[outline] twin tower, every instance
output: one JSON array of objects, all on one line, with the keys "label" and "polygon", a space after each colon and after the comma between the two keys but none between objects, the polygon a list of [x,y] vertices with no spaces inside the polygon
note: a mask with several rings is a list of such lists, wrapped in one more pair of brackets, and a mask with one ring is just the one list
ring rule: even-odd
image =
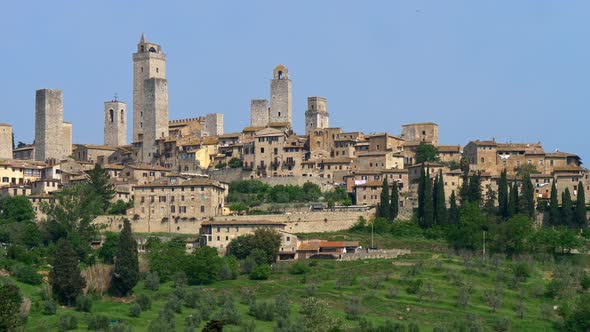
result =
[{"label": "twin tower", "polygon": [[[292,83],[289,78],[287,68],[283,65],[278,65],[273,71],[273,78],[271,81],[271,93],[270,108],[268,100],[264,99],[256,99],[251,101],[251,121],[250,125],[254,127],[268,127],[268,126],[292,128]],[[305,124],[306,134],[315,129],[328,128],[329,115],[327,111],[327,102],[326,98],[320,97],[308,97],[308,109],[305,114]]]},{"label": "twin tower", "polygon": [[[160,45],[147,42],[143,34],[137,46],[137,52],[133,54],[133,143],[142,142],[142,157],[143,161],[150,161],[157,149],[156,140],[168,135],[168,83],[166,79],[166,56],[162,51]],[[127,140],[126,127],[127,111],[126,104],[116,100],[104,103],[104,144],[110,146],[118,146],[125,145]]]}]

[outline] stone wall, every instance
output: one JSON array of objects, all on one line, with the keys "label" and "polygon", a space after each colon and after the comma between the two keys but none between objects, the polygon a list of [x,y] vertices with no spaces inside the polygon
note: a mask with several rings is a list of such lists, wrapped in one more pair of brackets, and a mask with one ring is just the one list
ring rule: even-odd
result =
[{"label": "stone wall", "polygon": [[348,260],[369,259],[388,259],[397,258],[398,256],[410,254],[412,250],[402,249],[384,249],[382,250],[378,250],[362,251],[354,253],[346,253],[341,255],[341,260]]}]

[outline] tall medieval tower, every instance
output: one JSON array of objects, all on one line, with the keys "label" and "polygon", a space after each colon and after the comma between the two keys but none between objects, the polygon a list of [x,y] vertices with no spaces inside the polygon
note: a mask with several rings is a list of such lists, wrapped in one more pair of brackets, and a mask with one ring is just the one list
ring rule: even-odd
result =
[{"label": "tall medieval tower", "polygon": [[305,124],[306,134],[308,134],[315,129],[323,129],[329,127],[329,115],[327,111],[327,102],[326,98],[320,97],[308,97],[308,109],[305,114]]},{"label": "tall medieval tower", "polygon": [[116,100],[115,100],[104,103],[104,145],[117,147],[116,146],[126,145],[127,137],[127,114],[126,103]]},{"label": "tall medieval tower", "polygon": [[13,159],[13,130],[12,126],[8,124],[0,123],[0,159]]},{"label": "tall medieval tower", "polygon": [[61,160],[66,157],[71,155],[72,151],[72,124],[63,121],[63,94],[61,90],[46,89],[36,90],[35,145],[35,160],[42,161],[49,159]]},{"label": "tall medieval tower", "polygon": [[288,127],[292,127],[292,83],[288,76],[288,71],[286,67],[282,65],[278,65],[273,72],[273,78],[271,81],[271,95],[270,108],[269,123],[288,123]]},{"label": "tall medieval tower", "polygon": [[[166,55],[162,53],[160,45],[144,41],[146,37],[142,34],[140,41],[137,46],[137,53],[133,54],[133,128],[133,142],[138,142],[143,140],[145,124],[145,106],[146,102],[144,98],[146,81],[153,78],[158,79],[165,80],[166,64]],[[167,101],[167,93],[165,98]]]}]

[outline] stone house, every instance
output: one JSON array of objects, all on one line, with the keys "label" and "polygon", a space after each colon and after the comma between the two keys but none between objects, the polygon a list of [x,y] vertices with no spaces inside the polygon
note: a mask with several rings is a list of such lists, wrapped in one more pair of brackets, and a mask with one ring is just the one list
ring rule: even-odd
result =
[{"label": "stone house", "polygon": [[103,145],[96,145],[86,144],[82,145],[77,143],[74,147],[73,153],[75,160],[80,161],[94,163],[98,163],[99,159],[104,160],[108,160],[108,157],[114,153],[118,149],[116,147]]},{"label": "stone house", "polygon": [[133,180],[137,180],[139,184],[144,184],[152,182],[156,180],[164,177],[171,172],[171,170],[160,166],[155,166],[143,164],[126,165],[121,171],[120,178],[125,181]]}]

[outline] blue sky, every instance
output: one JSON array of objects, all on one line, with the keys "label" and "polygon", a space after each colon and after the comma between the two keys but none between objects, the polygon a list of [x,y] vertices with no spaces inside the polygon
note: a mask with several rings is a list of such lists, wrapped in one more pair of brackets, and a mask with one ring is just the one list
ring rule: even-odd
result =
[{"label": "blue sky", "polygon": [[168,57],[167,71],[171,119],[190,117],[213,112],[225,113],[225,132],[234,132],[249,124],[249,99],[269,98],[269,82],[274,66],[281,63],[287,66],[293,83],[293,114],[295,131],[302,133],[307,96],[327,97],[331,126],[351,131],[400,133],[400,126],[405,123],[431,121],[438,123],[441,144],[466,144],[475,138],[517,142],[543,142],[546,151],[560,150],[580,154],[584,161],[590,162],[587,128],[590,123],[590,26],[588,1],[471,1],[202,1],[14,1],[3,3],[0,15],[2,77],[0,81],[0,122],[12,123],[17,141],[33,142],[35,89],[59,88],[64,90],[64,119],[74,124],[74,143],[103,143],[103,103],[115,93],[132,108],[132,54],[143,31],[148,40],[161,44]]}]

